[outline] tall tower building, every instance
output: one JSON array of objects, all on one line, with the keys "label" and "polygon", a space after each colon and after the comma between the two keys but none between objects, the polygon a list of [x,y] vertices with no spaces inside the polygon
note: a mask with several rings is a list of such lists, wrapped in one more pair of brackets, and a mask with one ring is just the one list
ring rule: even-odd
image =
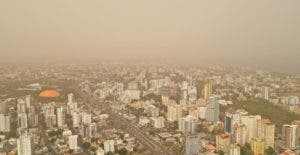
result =
[{"label": "tall tower building", "polygon": [[0,114],[6,114],[8,110],[7,102],[5,101],[0,101]]},{"label": "tall tower building", "polygon": [[297,144],[297,128],[300,128],[296,125],[283,125],[282,130],[282,137],[284,142],[284,146],[289,149],[294,149],[300,144]]},{"label": "tall tower building", "polygon": [[114,140],[105,140],[104,143],[104,152],[106,153],[111,152],[115,152],[114,144]]},{"label": "tall tower building", "polygon": [[77,139],[78,141],[78,135],[72,135],[68,137],[68,144],[70,149],[75,150],[78,148],[78,144]]},{"label": "tall tower building", "polygon": [[73,103],[74,101],[74,97],[73,93],[69,93],[68,96],[68,103]]},{"label": "tall tower building", "polygon": [[240,145],[242,146],[246,143],[247,129],[246,125],[241,123],[237,124],[235,124],[233,130],[233,134],[234,142],[235,142]]},{"label": "tall tower building", "polygon": [[196,128],[198,120],[198,119],[189,115],[183,118],[180,118],[178,122],[178,126],[179,130],[180,131],[184,133],[195,133]]},{"label": "tall tower building", "polygon": [[208,101],[206,112],[206,117],[207,121],[214,122],[220,121],[219,120],[219,115],[220,111],[219,108],[219,104],[216,98],[217,97],[210,97]]},{"label": "tall tower building", "polygon": [[230,112],[226,112],[225,121],[224,125],[225,129],[226,132],[231,133],[233,132],[233,129],[234,125],[239,123],[240,121],[240,115],[235,113]]},{"label": "tall tower building", "polygon": [[244,116],[241,116],[241,123],[245,124],[247,127],[247,131],[246,142],[250,142],[252,138],[256,138],[257,136],[258,121],[261,120],[261,116],[259,115],[254,115],[256,116],[252,115],[248,115]]},{"label": "tall tower building", "polygon": [[9,115],[1,114],[0,115],[0,132],[10,132],[10,119]]},{"label": "tall tower building", "polygon": [[19,128],[23,129],[28,128],[28,121],[27,114],[25,113],[19,113],[18,116],[18,124]]},{"label": "tall tower building", "polygon": [[31,96],[30,95],[26,95],[25,100],[26,107],[29,108],[31,107]]},{"label": "tall tower building", "polygon": [[263,97],[265,100],[269,100],[269,87],[263,87]]},{"label": "tall tower building", "polygon": [[203,93],[203,96],[205,100],[209,99],[209,98],[212,94],[212,84],[210,83],[206,83],[204,86],[202,93]]},{"label": "tall tower building", "polygon": [[186,155],[199,155],[200,151],[200,142],[199,135],[197,134],[189,134],[191,135],[187,135],[186,139],[185,154]]},{"label": "tall tower building", "polygon": [[34,155],[35,153],[33,146],[33,136],[31,134],[27,133],[22,133],[20,137],[17,140],[18,155]]},{"label": "tall tower building", "polygon": [[76,127],[74,128],[79,127],[81,121],[80,114],[77,112],[73,112],[72,115],[72,121],[73,127]]},{"label": "tall tower building", "polygon": [[250,145],[251,147],[252,152],[253,150],[253,155],[264,155],[265,147],[264,140],[260,138],[253,138],[251,141]]},{"label": "tall tower building", "polygon": [[92,123],[92,115],[90,113],[84,112],[82,115],[82,121],[84,124],[88,124]]},{"label": "tall tower building", "polygon": [[227,152],[229,151],[229,147],[231,143],[231,138],[229,134],[225,133],[226,134],[221,134],[216,136],[216,148],[218,151],[222,151]]},{"label": "tall tower building", "polygon": [[57,115],[57,126],[59,127],[63,127],[65,124],[65,111],[63,107],[59,107],[56,109]]},{"label": "tall tower building", "polygon": [[180,117],[181,119],[182,115],[182,107],[180,105],[174,104],[170,104],[169,106],[168,104],[167,113],[167,117],[168,121],[174,122],[172,121],[178,121]]},{"label": "tall tower building", "polygon": [[261,119],[263,120],[258,120],[258,128],[257,126],[258,133],[258,137],[264,139],[265,148],[271,147],[274,148],[275,132],[275,124],[274,124],[268,119]]}]

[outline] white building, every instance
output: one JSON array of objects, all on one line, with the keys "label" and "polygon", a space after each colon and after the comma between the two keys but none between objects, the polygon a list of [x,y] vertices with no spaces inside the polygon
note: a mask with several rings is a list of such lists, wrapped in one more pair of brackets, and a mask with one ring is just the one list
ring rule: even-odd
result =
[{"label": "white building", "polygon": [[96,151],[96,155],[105,155],[105,153],[102,147],[98,147],[100,148]]},{"label": "white building", "polygon": [[184,133],[195,133],[196,127],[197,127],[198,119],[190,115],[187,116],[183,118],[180,118],[178,122],[178,128],[179,128],[178,130]]},{"label": "white building", "polygon": [[70,149],[75,150],[78,148],[78,144],[77,139],[78,141],[78,135],[70,135],[68,138],[68,144]]},{"label": "white building", "polygon": [[18,116],[18,123],[20,128],[23,129],[28,128],[28,123],[27,114],[25,113],[19,113]]},{"label": "white building", "polygon": [[10,132],[10,119],[9,115],[1,114],[0,115],[0,132]]},{"label": "white building", "polygon": [[92,123],[92,115],[89,113],[84,112],[82,115],[82,121],[85,125],[86,124]]},{"label": "white building", "polygon": [[33,143],[33,139],[32,135],[27,133],[23,133],[17,140],[18,155],[33,155],[35,151],[34,152]]},{"label": "white building", "polygon": [[231,144],[229,148],[229,154],[227,155],[240,155],[240,147],[236,144]]},{"label": "white building", "polygon": [[155,128],[163,128],[164,126],[164,117],[160,116],[161,117],[151,117],[150,120],[151,125]]},{"label": "white building", "polygon": [[79,127],[81,121],[80,114],[77,112],[73,112],[72,115],[72,119],[73,127]]},{"label": "white building", "polygon": [[112,153],[115,152],[114,145],[114,140],[105,140],[104,143],[104,151],[105,153],[112,152]]},{"label": "white building", "polygon": [[178,119],[182,117],[182,107],[180,105],[174,104],[170,104],[169,106],[168,104],[167,113],[167,120],[172,122],[174,121],[178,121]]},{"label": "white building", "polygon": [[258,134],[257,132],[258,124],[257,122],[262,119],[260,115],[250,115],[248,116],[241,116],[241,122],[246,125],[247,132],[246,141],[249,142],[250,142],[252,138],[256,138]]},{"label": "white building", "polygon": [[65,124],[65,111],[63,107],[59,107],[56,109],[57,115],[57,126],[59,127],[63,127]]}]

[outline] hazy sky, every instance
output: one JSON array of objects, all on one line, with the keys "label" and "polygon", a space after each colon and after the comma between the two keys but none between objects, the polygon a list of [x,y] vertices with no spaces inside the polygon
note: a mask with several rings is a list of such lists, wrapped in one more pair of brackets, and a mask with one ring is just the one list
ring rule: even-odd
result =
[{"label": "hazy sky", "polygon": [[61,59],[96,59],[116,57],[135,57],[144,56],[174,58],[187,62],[208,63],[213,63],[217,62],[236,65],[249,65],[281,71],[288,71],[299,72],[300,60],[300,0],[117,0],[7,0],[0,0],[0,61],[4,62],[31,61]]}]

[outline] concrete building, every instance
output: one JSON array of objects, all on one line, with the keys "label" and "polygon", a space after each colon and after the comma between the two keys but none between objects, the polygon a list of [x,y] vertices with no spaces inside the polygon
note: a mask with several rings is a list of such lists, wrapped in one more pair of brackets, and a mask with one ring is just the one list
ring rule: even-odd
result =
[{"label": "concrete building", "polygon": [[199,155],[200,153],[200,139],[198,134],[189,134],[191,135],[187,135],[186,139],[185,154],[186,155]]},{"label": "concrete building", "polygon": [[23,135],[22,133],[18,139],[17,138],[17,143],[18,155],[34,155],[35,153],[35,151],[33,147],[33,136],[31,134],[27,133],[23,133]]},{"label": "concrete building", "polygon": [[217,97],[210,97],[208,101],[206,112],[206,117],[207,121],[212,122],[218,122],[219,120],[219,114],[220,112],[219,108],[219,104],[216,98]]},{"label": "concrete building", "polygon": [[300,144],[297,144],[297,128],[300,128],[296,125],[283,125],[282,130],[282,138],[284,142],[284,147],[288,149],[294,149]]},{"label": "concrete building", "polygon": [[178,124],[178,130],[184,133],[194,133],[196,132],[196,128],[197,126],[198,120],[197,118],[190,115],[187,116],[179,119]]},{"label": "concrete building", "polygon": [[180,105],[174,104],[170,104],[169,106],[168,104],[167,113],[167,120],[171,122],[178,121],[180,117],[181,119],[182,115],[182,107]]},{"label": "concrete building", "polygon": [[239,114],[237,113],[230,112],[226,112],[225,117],[224,128],[225,126],[225,132],[232,133],[233,133],[233,129],[234,125],[240,123],[240,121],[241,119]]},{"label": "concrete building", "polygon": [[92,123],[92,115],[90,113],[84,112],[82,115],[82,123],[84,124],[88,124]]},{"label": "concrete building", "polygon": [[263,120],[258,120],[258,126],[257,128],[258,138],[260,138],[264,139],[265,148],[271,147],[274,148],[275,132],[275,124],[274,124],[268,119],[261,119]]},{"label": "concrete building", "polygon": [[19,113],[18,116],[18,124],[19,128],[24,129],[28,128],[28,121],[27,114],[25,113]]},{"label": "concrete building", "polygon": [[257,136],[258,121],[261,120],[261,116],[259,115],[244,115],[246,116],[241,116],[241,123],[245,124],[247,128],[247,131],[246,142],[250,142],[252,138],[256,138]]},{"label": "concrete building", "polygon": [[205,100],[209,99],[209,98],[212,94],[212,84],[210,83],[206,83],[204,86],[203,90],[202,91],[203,96]]},{"label": "concrete building", "polygon": [[60,128],[64,126],[65,124],[65,111],[63,107],[58,107],[57,109],[56,107],[57,119],[57,126]]},{"label": "concrete building", "polygon": [[253,155],[264,155],[265,147],[264,140],[260,138],[252,138],[251,143],[250,141],[251,150],[253,151]]},{"label": "concrete building", "polygon": [[217,151],[222,151],[227,152],[229,151],[229,147],[231,143],[231,138],[229,134],[225,133],[223,134],[217,135],[216,138],[216,147]]},{"label": "concrete building", "polygon": [[78,144],[77,139],[78,141],[78,135],[70,135],[68,138],[68,144],[70,149],[75,150],[78,148]]},{"label": "concrete building", "polygon": [[150,124],[155,128],[163,128],[164,126],[164,120],[165,122],[164,117],[160,116],[161,117],[151,117],[150,120]]},{"label": "concrete building", "polygon": [[246,143],[247,129],[246,125],[242,123],[238,123],[240,124],[235,124],[233,128],[233,141],[242,146]]},{"label": "concrete building", "polygon": [[231,144],[229,147],[229,151],[228,155],[240,155],[241,154],[240,150],[240,146],[239,146],[236,144]]},{"label": "concrete building", "polygon": [[112,152],[112,153],[115,152],[114,144],[114,140],[105,140],[104,143],[104,151],[105,153]]},{"label": "concrete building", "polygon": [[0,114],[0,132],[10,132],[10,116],[5,114]]}]

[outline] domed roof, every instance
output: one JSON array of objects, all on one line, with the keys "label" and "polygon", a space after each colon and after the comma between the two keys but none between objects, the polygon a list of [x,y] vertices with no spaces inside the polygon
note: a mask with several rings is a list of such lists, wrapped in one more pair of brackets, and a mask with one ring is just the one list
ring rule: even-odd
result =
[{"label": "domed roof", "polygon": [[49,98],[56,98],[60,96],[60,93],[58,91],[54,90],[44,90],[46,91],[42,91],[39,95],[40,97]]}]

